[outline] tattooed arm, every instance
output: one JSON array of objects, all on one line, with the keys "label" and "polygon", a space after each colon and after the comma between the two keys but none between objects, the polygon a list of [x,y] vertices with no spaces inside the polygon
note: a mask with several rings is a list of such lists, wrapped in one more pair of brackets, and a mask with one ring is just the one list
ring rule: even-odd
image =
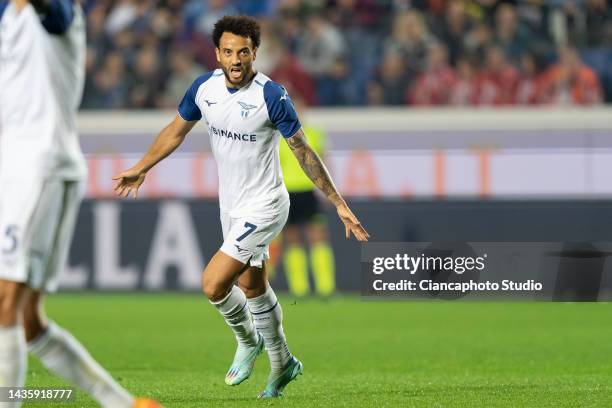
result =
[{"label": "tattooed arm", "polygon": [[300,164],[301,167],[305,173],[336,207],[338,214],[345,226],[346,238],[349,238],[351,231],[358,241],[368,241],[369,235],[355,216],[350,209],[336,188],[325,166],[320,158],[307,142],[304,132],[301,128],[297,133],[286,140],[290,148]]}]

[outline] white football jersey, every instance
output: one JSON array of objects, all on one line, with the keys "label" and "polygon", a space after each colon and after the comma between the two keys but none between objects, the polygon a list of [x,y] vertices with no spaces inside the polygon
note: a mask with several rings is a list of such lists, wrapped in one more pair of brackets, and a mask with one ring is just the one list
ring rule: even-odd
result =
[{"label": "white football jersey", "polygon": [[262,216],[276,216],[289,203],[288,194],[283,182],[280,164],[278,145],[281,133],[285,138],[293,136],[301,127],[294,106],[285,89],[261,73],[257,73],[248,85],[238,89],[234,89],[226,87],[225,76],[220,68],[196,79],[179,105],[178,111],[182,118],[188,121],[203,119],[207,124],[212,150],[218,167],[219,181],[219,198],[221,210],[228,213],[235,219],[251,215]]},{"label": "white football jersey", "polygon": [[76,114],[80,101],[84,82],[86,45],[84,19],[80,6],[71,0],[51,0],[48,13],[40,16],[31,4],[27,4],[19,13],[12,3],[0,2],[0,84],[0,179],[16,180],[33,178],[77,180],[86,177],[86,164],[79,145],[76,122]]}]

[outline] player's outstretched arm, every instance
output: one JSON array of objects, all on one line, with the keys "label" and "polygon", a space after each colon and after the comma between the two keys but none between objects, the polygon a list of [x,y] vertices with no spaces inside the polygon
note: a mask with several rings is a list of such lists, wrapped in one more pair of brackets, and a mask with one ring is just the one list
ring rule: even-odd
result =
[{"label": "player's outstretched arm", "polygon": [[351,233],[355,236],[358,241],[367,241],[370,236],[350,209],[336,188],[332,180],[330,175],[321,159],[308,143],[302,128],[297,133],[286,140],[289,146],[306,174],[313,182],[327,197],[336,207],[339,216],[345,226],[346,238],[349,238]]},{"label": "player's outstretched arm", "polygon": [[177,114],[172,122],[161,131],[154,142],[146,153],[139,162],[129,169],[113,177],[113,180],[118,180],[114,189],[118,195],[126,197],[132,192],[136,199],[138,195],[138,191],[145,178],[146,174],[149,170],[175,150],[183,141],[188,132],[189,132],[198,121],[186,121]]}]

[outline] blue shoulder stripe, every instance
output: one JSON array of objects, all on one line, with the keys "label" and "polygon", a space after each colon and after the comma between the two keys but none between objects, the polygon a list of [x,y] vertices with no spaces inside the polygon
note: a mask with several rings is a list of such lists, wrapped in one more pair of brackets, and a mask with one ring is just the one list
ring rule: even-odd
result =
[{"label": "blue shoulder stripe", "polygon": [[202,114],[195,100],[199,87],[212,76],[214,71],[212,71],[198,77],[194,81],[190,87],[186,92],[182,100],[179,105],[178,110],[179,115],[186,121],[193,121],[202,119]]},{"label": "blue shoulder stripe", "polygon": [[264,94],[264,98],[268,112],[269,119],[281,133],[285,138],[289,138],[295,134],[301,127],[295,108],[292,101],[284,87],[277,83],[272,81],[267,81],[264,85],[263,90]]}]

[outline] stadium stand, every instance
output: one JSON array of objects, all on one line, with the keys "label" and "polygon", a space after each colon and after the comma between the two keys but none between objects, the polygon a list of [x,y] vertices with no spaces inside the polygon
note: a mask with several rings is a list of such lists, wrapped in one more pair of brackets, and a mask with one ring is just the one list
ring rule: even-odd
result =
[{"label": "stadium stand", "polygon": [[612,101],[612,8],[607,0],[494,1],[490,0],[246,0],[160,0],[85,0],[84,5],[88,22],[87,80],[83,104],[83,109],[172,108],[196,75],[216,67],[214,48],[210,36],[213,22],[225,14],[246,14],[256,16],[262,21],[263,46],[259,51],[257,67],[285,84],[291,93],[298,93],[311,105],[329,106],[392,105],[462,105],[481,106],[546,104],[591,105]]}]

